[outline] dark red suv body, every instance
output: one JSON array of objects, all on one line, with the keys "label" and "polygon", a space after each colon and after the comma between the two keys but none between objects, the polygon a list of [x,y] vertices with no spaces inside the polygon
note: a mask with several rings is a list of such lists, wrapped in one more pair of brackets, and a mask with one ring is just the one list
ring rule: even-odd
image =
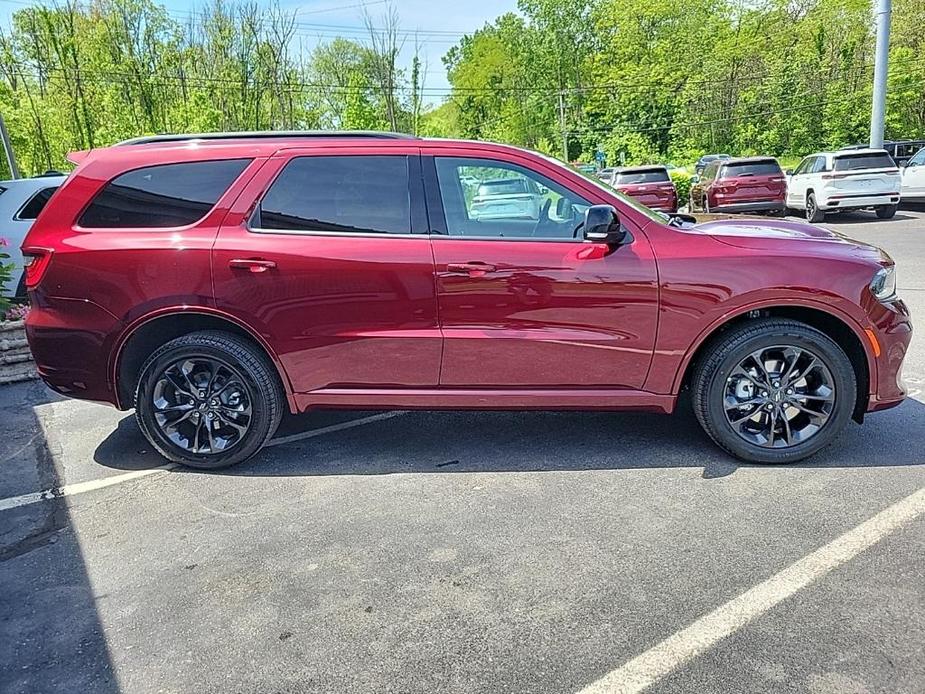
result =
[{"label": "dark red suv body", "polygon": [[612,187],[651,209],[671,213],[678,212],[678,197],[676,188],[670,177],[666,167],[662,166],[636,166],[616,169],[611,176],[610,183]]},{"label": "dark red suv body", "polygon": [[766,212],[782,214],[786,211],[786,178],[776,159],[769,157],[752,157],[735,159],[717,160],[707,165],[701,178],[691,186],[691,208],[709,212]]},{"label": "dark red suv body", "polygon": [[[783,463],[818,451],[851,416],[896,405],[904,396],[899,370],[912,332],[907,310],[891,290],[894,264],[882,251],[802,223],[715,222],[695,225],[657,215],[551,159],[513,147],[486,143],[362,135],[248,135],[144,139],[75,156],[79,164],[32,228],[24,244],[32,309],[26,325],[40,375],[57,392],[135,410],[146,436],[168,458],[204,468],[231,464],[252,455],[272,435],[283,409],[296,412],[316,407],[673,410],[682,387],[691,385],[699,419],[713,439],[736,456]],[[471,216],[469,208],[478,181],[512,177],[531,179],[545,196],[537,219]]]}]

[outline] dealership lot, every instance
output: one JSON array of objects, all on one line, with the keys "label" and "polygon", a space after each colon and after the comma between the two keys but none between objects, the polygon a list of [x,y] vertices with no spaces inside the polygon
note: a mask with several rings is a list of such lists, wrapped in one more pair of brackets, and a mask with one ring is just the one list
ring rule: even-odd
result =
[{"label": "dealership lot", "polygon": [[[3,691],[184,692],[436,692],[576,692],[600,680],[619,683],[636,656],[659,654],[640,677],[652,692],[919,692],[925,681],[925,518],[920,490],[925,489],[925,345],[916,337],[904,369],[912,397],[899,408],[869,417],[864,427],[851,425],[838,443],[807,463],[789,467],[741,466],[711,445],[685,406],[673,417],[598,413],[317,412],[285,422],[277,443],[252,461],[220,474],[163,469],[127,413],[58,398],[37,382],[0,389],[0,680]],[[899,291],[917,317],[925,314],[925,207],[879,222],[868,212],[829,218],[827,226],[885,248],[899,263]],[[825,566],[797,587],[777,585],[770,601],[729,602],[763,583],[883,512],[867,539],[873,546],[817,555]],[[700,618],[714,612],[748,614],[725,633]],[[677,651],[652,650],[675,636],[681,645]],[[35,500],[43,489],[55,498]]]}]

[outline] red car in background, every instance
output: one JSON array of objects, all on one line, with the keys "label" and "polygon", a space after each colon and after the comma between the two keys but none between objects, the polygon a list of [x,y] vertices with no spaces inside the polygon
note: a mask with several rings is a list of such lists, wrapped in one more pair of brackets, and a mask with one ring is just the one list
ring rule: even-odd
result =
[{"label": "red car in background", "polygon": [[614,188],[651,209],[671,213],[677,212],[678,206],[678,197],[676,188],[670,177],[666,167],[660,166],[647,165],[643,166],[616,168],[607,182]]},{"label": "red car in background", "polygon": [[690,191],[691,211],[718,212],[763,212],[783,215],[786,210],[786,177],[777,160],[772,157],[751,157],[714,161],[707,165],[701,178],[695,179]]}]

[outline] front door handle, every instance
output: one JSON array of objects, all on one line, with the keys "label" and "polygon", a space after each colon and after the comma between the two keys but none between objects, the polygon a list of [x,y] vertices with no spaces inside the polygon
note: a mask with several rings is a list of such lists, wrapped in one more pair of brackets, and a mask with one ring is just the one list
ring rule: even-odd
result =
[{"label": "front door handle", "polygon": [[233,259],[229,261],[229,267],[236,269],[247,269],[252,273],[261,273],[276,268],[276,262],[271,260],[257,259]]},{"label": "front door handle", "polygon": [[447,263],[447,272],[454,274],[463,274],[472,277],[481,277],[496,270],[495,266],[490,264],[478,261],[463,263]]}]

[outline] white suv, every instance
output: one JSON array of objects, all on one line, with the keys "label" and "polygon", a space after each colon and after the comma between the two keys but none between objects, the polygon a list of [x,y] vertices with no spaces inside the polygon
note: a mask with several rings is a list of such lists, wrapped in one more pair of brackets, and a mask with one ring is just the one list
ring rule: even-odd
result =
[{"label": "white suv", "polygon": [[925,202],[925,146],[906,162],[902,170],[902,184],[901,193],[902,199],[908,202]]},{"label": "white suv", "polygon": [[826,212],[866,209],[874,209],[878,218],[887,219],[894,216],[900,199],[901,181],[899,170],[887,151],[875,149],[861,149],[815,154],[805,157],[796,170],[788,174],[787,207],[805,210],[806,219],[813,222],[822,222]]}]

